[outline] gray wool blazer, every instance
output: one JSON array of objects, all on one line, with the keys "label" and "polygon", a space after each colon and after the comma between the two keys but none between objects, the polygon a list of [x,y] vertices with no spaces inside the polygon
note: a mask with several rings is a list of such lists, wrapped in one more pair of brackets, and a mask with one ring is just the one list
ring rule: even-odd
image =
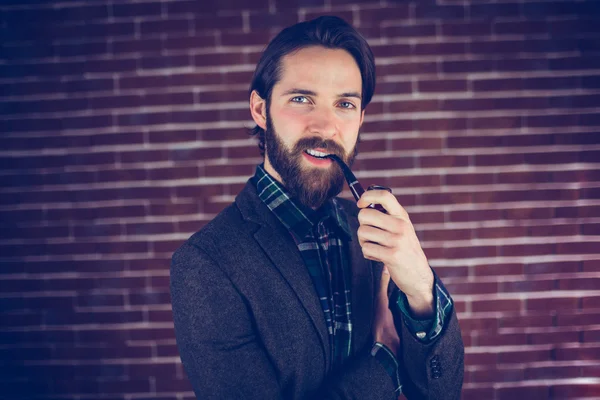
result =
[{"label": "gray wool blazer", "polygon": [[[188,239],[173,255],[170,282],[176,338],[183,365],[198,399],[397,399],[391,379],[382,366],[369,352],[373,344],[372,332],[374,297],[382,272],[381,265],[364,259],[356,235],[358,224],[356,204],[340,198],[347,215],[353,236],[350,248],[352,283],[353,338],[352,357],[341,367],[332,372],[328,337],[323,313],[310,276],[291,235],[259,198],[253,185],[248,182],[235,201],[203,228]],[[395,322],[401,338],[402,353],[399,358],[404,393],[408,399],[459,399],[462,385],[464,349],[456,316],[454,312],[443,334],[430,344],[423,344],[416,340],[401,320]],[[439,375],[432,373],[433,366],[440,371]]]}]

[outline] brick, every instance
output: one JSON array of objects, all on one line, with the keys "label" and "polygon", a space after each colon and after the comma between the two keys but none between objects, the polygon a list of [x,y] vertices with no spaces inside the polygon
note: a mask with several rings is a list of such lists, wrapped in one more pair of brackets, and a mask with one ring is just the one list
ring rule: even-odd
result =
[{"label": "brick", "polygon": [[[172,311],[170,310],[150,310],[148,314],[148,318],[151,323],[153,322],[164,323],[172,323],[173,319]],[[180,353],[176,352],[175,356]]]},{"label": "brick", "polygon": [[495,65],[494,61],[490,60],[468,60],[464,61],[460,60],[461,61],[443,61],[441,64],[441,71],[448,73],[465,73],[486,72],[490,72],[495,69]]},{"label": "brick", "polygon": [[557,273],[567,273],[576,272],[580,270],[581,263],[576,261],[558,261],[554,262],[550,261],[552,262],[548,262],[525,264],[525,274],[534,274]]},{"label": "brick", "polygon": [[462,390],[462,399],[467,400],[476,400],[485,398],[489,399],[494,398],[494,389],[491,387],[482,387],[484,388],[476,387],[469,387],[465,386]]},{"label": "brick", "polygon": [[119,3],[112,5],[113,15],[116,17],[130,17],[153,16],[161,16],[161,3],[154,3],[148,2],[146,3],[135,3],[119,4]]},{"label": "brick", "polygon": [[486,332],[482,334],[478,335],[474,337],[475,344],[478,346],[503,346],[524,345],[528,345],[528,335],[524,333],[496,334],[490,334]]},{"label": "brick", "polygon": [[[173,379],[168,380],[158,379],[156,382],[156,390],[164,392],[178,391],[185,392],[192,392],[192,388],[189,379]],[[177,356],[177,353],[174,355]]]},{"label": "brick", "polygon": [[462,79],[438,79],[436,80],[419,80],[417,83],[417,87],[419,92],[435,93],[452,92],[463,92],[467,90],[467,81]]},{"label": "brick", "polygon": [[125,233],[128,235],[143,235],[158,234],[175,233],[175,225],[171,222],[149,222],[147,223],[133,223],[125,224]]},{"label": "brick", "polygon": [[56,45],[54,46],[56,55],[62,58],[87,56],[85,57],[94,56],[106,56],[110,54],[110,50],[109,46],[107,42],[89,42],[85,43],[75,43]]},{"label": "brick", "polygon": [[468,267],[463,266],[455,267],[443,266],[445,267],[440,267],[434,268],[438,276],[444,279],[447,278],[453,278],[457,277],[464,278],[468,276],[469,271]]},{"label": "brick", "polygon": [[523,380],[523,368],[493,368],[489,369],[487,368],[485,369],[477,369],[469,372],[469,377],[471,382],[494,382],[498,381],[503,382],[514,382]]},{"label": "brick", "polygon": [[589,360],[594,361],[598,361],[600,358],[600,345],[594,343],[590,344],[586,344],[581,347],[575,347],[555,348],[555,356],[556,360],[572,360],[585,361]]},{"label": "brick", "polygon": [[87,294],[85,295],[78,295],[76,303],[77,307],[91,307],[114,306],[124,306],[124,296],[115,294],[113,295],[106,294],[100,295]]},{"label": "brick", "polygon": [[533,333],[528,335],[530,344],[559,344],[573,342],[579,342],[580,332],[574,330],[572,331],[567,331],[545,332],[539,332]]},{"label": "brick", "polygon": [[476,276],[490,276],[499,275],[503,276],[514,275],[519,275],[523,274],[524,270],[523,264],[517,263],[513,263],[509,264],[491,264],[477,265],[472,268]]},{"label": "brick", "polygon": [[494,22],[493,27],[494,33],[499,34],[507,34],[511,35],[518,34],[522,34],[526,35],[547,33],[549,29],[549,25],[547,21],[541,20],[528,20],[526,21]]},{"label": "brick", "polygon": [[490,173],[458,173],[456,174],[450,174],[446,175],[445,180],[445,185],[486,185],[495,182],[494,174]]},{"label": "brick", "polygon": [[468,120],[469,127],[476,130],[493,129],[509,129],[518,128],[522,126],[522,118],[518,117],[473,117]]},{"label": "brick", "polygon": [[[418,74],[436,74],[439,70],[439,65],[435,62],[413,62],[410,61],[406,62],[392,64],[378,65],[377,68],[378,75],[383,77],[392,76],[400,76]],[[378,50],[375,47],[374,50],[379,52],[377,57],[394,57],[400,55],[407,55],[410,53],[410,49],[409,45],[401,46],[396,45]],[[382,79],[382,86],[386,81]]]},{"label": "brick", "polygon": [[521,300],[514,299],[506,300],[500,299],[495,300],[477,300],[472,302],[472,312],[486,312],[517,311],[521,310],[523,306]]},{"label": "brick", "polygon": [[144,55],[139,59],[138,64],[138,68],[141,70],[147,70],[170,69],[190,67],[195,64],[192,57],[187,55],[152,56],[148,56]]},{"label": "brick", "polygon": [[550,315],[539,315],[531,313],[517,316],[504,316],[500,319],[499,324],[501,328],[513,328],[536,327],[549,327],[553,326],[554,318]]},{"label": "brick", "polygon": [[586,272],[599,271],[600,269],[600,261],[598,260],[586,260],[584,261],[583,262],[583,266],[582,271]]},{"label": "brick", "polygon": [[586,330],[582,332],[582,336],[583,340],[581,340],[585,343],[590,342],[600,342],[600,329],[593,329],[589,330]]},{"label": "brick", "polygon": [[492,24],[488,22],[482,22],[478,21],[476,22],[444,22],[440,23],[441,33],[444,36],[472,36],[479,37],[489,35],[491,35],[492,31]]},{"label": "brick", "polygon": [[88,272],[120,272],[124,270],[124,262],[120,260],[87,260],[83,261],[52,261],[32,262],[28,262],[24,272],[33,273],[71,272],[77,271]]},{"label": "brick", "polygon": [[469,165],[469,160],[468,156],[442,156],[438,155],[436,156],[424,156],[420,157],[420,163],[421,167],[428,168],[441,168],[456,167],[465,166]]},{"label": "brick", "polygon": [[149,259],[147,258],[136,258],[127,260],[127,269],[136,271],[141,270],[147,271],[154,270],[163,270],[166,268],[168,268],[171,260],[171,256],[164,258],[157,256]]},{"label": "brick", "polygon": [[[425,223],[437,223],[444,220],[444,214],[440,212],[422,212],[418,213],[414,212],[411,212],[410,217],[413,222],[413,224],[417,225]],[[405,204],[404,200],[406,196],[402,196],[402,203]],[[415,203],[414,199],[411,203]]]},{"label": "brick", "polygon": [[178,19],[173,19],[163,20],[165,19],[150,21],[141,21],[139,24],[140,33],[143,35],[156,35],[163,34],[186,33],[192,29],[193,21],[187,18],[180,18]]},{"label": "brick", "polygon": [[600,386],[597,382],[595,383],[588,383],[590,384],[582,383],[556,384],[552,386],[552,395],[558,398],[595,398],[600,397]]},{"label": "brick", "polygon": [[512,208],[504,210],[504,218],[512,220],[533,219],[545,219],[552,218],[554,210],[547,208]]},{"label": "brick", "polygon": [[168,378],[172,379],[177,377],[177,368],[175,363],[158,363],[154,364],[130,364],[126,366],[126,376],[130,376],[136,378],[142,378],[151,376],[163,379]]},{"label": "brick", "polygon": [[525,367],[525,379],[531,380],[546,379],[551,379],[572,378],[579,377],[580,369],[576,366],[534,366],[530,367]]},{"label": "brick", "polygon": [[[406,44],[381,44],[383,45],[373,46],[372,49],[373,53],[376,59],[387,57],[397,57],[403,55],[410,55],[413,46]],[[397,64],[386,64],[381,66],[381,70],[383,70],[385,75],[390,74],[397,74],[397,68],[401,68],[401,66]]]},{"label": "brick", "polygon": [[154,76],[125,77],[119,79],[118,86],[122,89],[136,89],[166,87],[168,84],[168,76],[156,75]]},{"label": "brick", "polygon": [[532,226],[528,228],[529,236],[568,236],[577,235],[579,232],[579,225],[565,225],[543,226]]},{"label": "brick", "polygon": [[556,289],[556,284],[554,280],[524,280],[526,281],[501,282],[499,286],[499,292],[523,292],[550,291]]},{"label": "brick", "polygon": [[474,232],[473,237],[478,238],[503,238],[525,236],[527,235],[527,228],[519,226],[515,226],[511,227],[499,227],[481,228],[477,228]]},{"label": "brick", "polygon": [[449,212],[449,221],[454,222],[478,221],[497,220],[502,219],[502,211],[493,209],[491,210],[476,210],[454,211]]},{"label": "brick", "polygon": [[423,232],[424,241],[441,241],[462,240],[466,240],[471,239],[471,231],[467,229],[454,229],[452,230],[441,230],[427,231]]},{"label": "brick", "polygon": [[[452,283],[448,282],[444,284],[453,295],[466,294],[492,294],[498,291],[498,282],[466,282],[462,281],[459,283]],[[481,307],[485,308],[488,302],[481,303],[482,300],[472,300],[473,305],[482,303],[481,306],[473,307],[473,311],[477,311],[474,308],[481,309]],[[496,304],[495,301],[491,303]]]},{"label": "brick", "polygon": [[354,18],[352,11],[337,11],[333,12],[322,9],[313,9],[315,10],[306,11],[303,18],[298,22],[307,21],[323,16],[334,15],[341,18],[347,22],[352,23]]},{"label": "brick", "polygon": [[449,42],[445,43],[441,42],[439,43],[425,43],[417,44],[413,45],[411,50],[412,54],[417,56],[428,55],[448,55],[452,56],[458,54],[463,54],[467,53],[467,45],[464,43]]},{"label": "brick", "polygon": [[415,8],[415,14],[418,19],[426,19],[430,18],[447,20],[454,19],[463,19],[465,15],[465,7],[457,5],[443,5],[427,4],[427,2],[417,4]]},{"label": "brick", "polygon": [[393,38],[400,37],[404,38],[409,37],[421,37],[436,36],[436,25],[432,23],[422,23],[419,21],[415,21],[415,23],[399,24],[395,24],[388,26],[381,26],[381,33],[382,37],[386,37]]},{"label": "brick", "polygon": [[495,353],[484,352],[480,353],[473,353],[465,352],[464,360],[465,364],[470,366],[483,365],[495,365],[497,362],[497,354]]},{"label": "brick", "polygon": [[590,310],[592,311],[566,310],[557,312],[556,321],[557,326],[567,326],[565,327],[581,326],[596,325],[600,324],[600,312],[596,311]]},{"label": "brick", "polygon": [[559,254],[595,254],[597,251],[599,245],[600,247],[600,243],[591,241],[589,242],[581,242],[561,243],[557,244],[557,248],[556,253]]},{"label": "brick", "polygon": [[467,204],[472,202],[471,195],[470,193],[426,193],[418,196],[418,204],[422,205],[441,204]]},{"label": "brick", "polygon": [[389,112],[392,113],[402,113],[425,112],[431,112],[439,110],[439,102],[436,100],[409,100],[405,101],[397,101],[391,102],[386,104]]},{"label": "brick", "polygon": [[[128,296],[128,301],[130,305],[153,305],[170,304],[171,300],[169,291],[165,292],[148,292],[130,293]],[[151,339],[157,337],[153,335],[154,330],[148,335],[151,337],[145,338],[147,337],[141,338],[138,336],[132,335],[132,339],[136,340]],[[174,334],[171,329],[168,329],[169,334],[168,338],[172,338]],[[132,333],[138,331],[133,331]]]},{"label": "brick", "polygon": [[550,361],[552,358],[552,350],[548,349],[533,349],[526,346],[519,350],[507,350],[503,351],[498,354],[498,364],[520,364],[532,362],[546,361]]},{"label": "brick", "polygon": [[588,277],[584,278],[563,279],[559,280],[559,289],[564,290],[593,290],[599,287],[600,283],[600,278]]},{"label": "brick", "polygon": [[525,300],[525,309],[528,310],[570,310],[578,308],[578,299],[575,297],[557,297],[555,298],[530,298]]},{"label": "brick", "polygon": [[539,386],[532,386],[510,387],[500,387],[496,389],[496,395],[495,399],[500,400],[510,400],[518,398],[537,399],[545,399],[550,398],[550,389],[545,385],[541,385]]},{"label": "brick", "polygon": [[551,69],[550,61],[544,58],[510,59],[512,58],[506,59],[500,59],[495,62],[495,70],[499,72],[509,72],[530,71],[534,71],[547,70]]}]

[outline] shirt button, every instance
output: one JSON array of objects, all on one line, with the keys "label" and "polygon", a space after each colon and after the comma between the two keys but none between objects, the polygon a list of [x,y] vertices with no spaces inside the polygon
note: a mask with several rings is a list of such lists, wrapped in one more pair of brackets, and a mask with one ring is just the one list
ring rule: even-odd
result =
[{"label": "shirt button", "polygon": [[422,331],[420,331],[416,333],[416,336],[420,339],[424,339],[426,336],[426,332]]}]

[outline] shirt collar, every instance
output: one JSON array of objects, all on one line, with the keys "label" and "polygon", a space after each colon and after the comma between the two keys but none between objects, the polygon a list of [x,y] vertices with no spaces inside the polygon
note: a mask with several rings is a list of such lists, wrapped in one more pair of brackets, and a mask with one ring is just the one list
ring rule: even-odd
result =
[{"label": "shirt collar", "polygon": [[312,227],[317,224],[322,220],[329,218],[333,221],[332,225],[339,229],[346,237],[347,239],[351,239],[350,229],[344,213],[337,199],[333,198],[327,201],[321,208],[314,210],[301,204],[295,199],[291,197],[285,187],[265,171],[263,163],[257,166],[255,174],[251,179],[252,183],[256,186],[259,197],[263,202],[292,234],[296,239],[301,240],[305,238],[310,232]]}]

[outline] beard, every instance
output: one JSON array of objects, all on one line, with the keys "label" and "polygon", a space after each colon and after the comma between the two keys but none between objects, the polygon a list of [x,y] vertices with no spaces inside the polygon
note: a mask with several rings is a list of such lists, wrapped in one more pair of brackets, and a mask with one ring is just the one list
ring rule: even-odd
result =
[{"label": "beard", "polygon": [[337,155],[349,166],[351,166],[358,152],[357,144],[348,155],[341,145],[332,140],[328,140],[317,136],[302,138],[295,143],[291,149],[286,146],[274,128],[269,114],[267,114],[265,137],[265,150],[271,165],[281,178],[284,186],[292,197],[305,206],[314,209],[320,208],[327,200],[337,195],[342,191],[345,179],[342,171],[338,164],[332,160],[332,164],[327,168],[311,167],[303,164],[302,158],[305,150],[318,148],[323,149],[328,153]]}]

